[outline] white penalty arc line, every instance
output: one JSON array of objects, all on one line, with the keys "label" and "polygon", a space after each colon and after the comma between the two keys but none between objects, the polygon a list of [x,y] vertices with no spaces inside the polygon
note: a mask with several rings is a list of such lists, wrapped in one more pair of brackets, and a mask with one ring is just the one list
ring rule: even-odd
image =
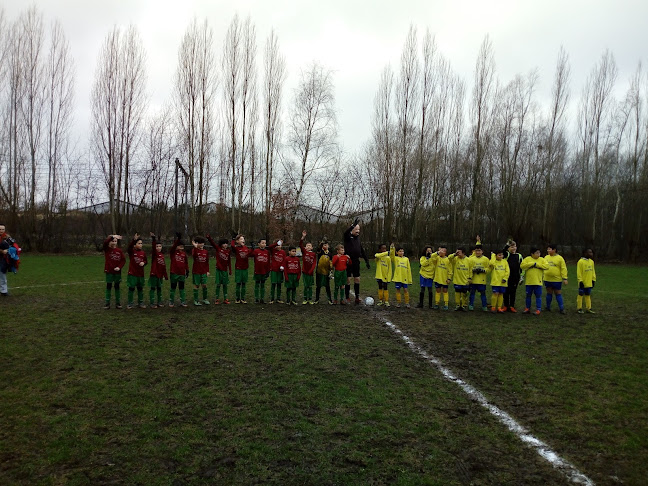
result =
[{"label": "white penalty arc line", "polygon": [[11,286],[9,290],[18,289],[23,289],[38,288],[58,286],[68,286],[75,285],[92,284],[101,283],[105,281],[87,281],[85,282],[76,282],[62,283],[44,284],[40,285],[20,286]]},{"label": "white penalty arc line", "polygon": [[458,384],[466,394],[485,408],[522,441],[535,449],[538,454],[546,460],[555,468],[564,474],[571,482],[588,486],[594,486],[594,482],[580,471],[573,465],[561,457],[546,444],[534,436],[510,415],[498,407],[490,403],[484,395],[478,390],[458,377],[455,373],[442,364],[440,360],[430,355],[389,320],[381,319],[387,326],[405,342],[410,349],[439,370],[446,380]]}]

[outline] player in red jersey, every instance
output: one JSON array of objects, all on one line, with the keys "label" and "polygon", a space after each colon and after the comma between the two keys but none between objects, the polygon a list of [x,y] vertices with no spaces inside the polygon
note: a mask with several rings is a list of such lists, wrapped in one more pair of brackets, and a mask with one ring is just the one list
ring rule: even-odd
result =
[{"label": "player in red jersey", "polygon": [[110,308],[111,289],[114,285],[115,292],[115,307],[121,310],[121,294],[120,289],[121,275],[121,271],[126,262],[125,256],[122,250],[117,246],[118,242],[123,238],[119,235],[109,235],[103,243],[103,249],[105,257],[105,263],[104,270],[106,283],[105,298],[105,310]]},{"label": "player in red jersey", "polygon": [[245,245],[245,239],[244,235],[240,234],[233,239],[231,244],[235,257],[235,263],[236,303],[246,304],[246,287],[248,279],[249,258],[253,256],[253,250]]},{"label": "player in red jersey", "polygon": [[304,299],[303,304],[308,304],[306,303],[314,304],[313,297],[314,274],[317,262],[317,258],[316,254],[313,250],[313,245],[309,242],[304,243],[307,233],[304,229],[300,241],[300,246],[302,254],[302,262],[303,266],[302,269],[304,285]]},{"label": "player in red jersey", "polygon": [[175,294],[176,288],[179,288],[180,298],[180,305],[187,308],[185,290],[185,280],[189,273],[188,259],[180,233],[176,233],[176,238],[170,250],[170,292],[169,307],[174,307]]},{"label": "player in red jersey", "polygon": [[347,277],[347,269],[352,265],[352,260],[349,256],[345,254],[345,250],[344,245],[337,245],[337,254],[333,256],[332,263],[334,270],[334,283],[335,287],[333,304],[337,304],[338,302],[337,298],[339,290],[340,296],[340,304],[344,305],[349,302],[345,298],[345,294],[344,294]]},{"label": "player in red jersey", "polygon": [[265,283],[270,273],[271,257],[270,250],[266,247],[267,243],[265,238],[261,238],[258,243],[258,248],[253,250],[254,266],[255,296],[255,303],[264,304],[265,292]]},{"label": "player in red jersey", "polygon": [[289,249],[289,253],[284,260],[284,274],[286,285],[287,303],[290,305],[297,305],[296,298],[296,290],[298,286],[301,274],[301,265],[299,259],[296,255],[296,248],[292,245]]},{"label": "player in red jersey", "polygon": [[133,300],[135,288],[137,288],[138,296],[138,306],[141,308],[146,308],[144,302],[143,289],[145,284],[144,267],[148,262],[146,254],[143,249],[143,241],[137,232],[133,239],[129,244],[128,249],[129,261],[129,265],[127,281],[128,289],[128,309],[132,309],[134,306]]},{"label": "player in red jersey", "polygon": [[278,240],[277,242],[269,246],[271,253],[271,297],[270,304],[276,303],[284,303],[281,299],[281,285],[284,279],[284,261],[287,253],[282,248],[282,240]]},{"label": "player in red jersey", "polygon": [[[156,240],[156,236],[153,232],[149,232],[152,239],[152,260],[148,284],[150,289],[149,293],[150,307],[153,308],[163,307],[164,305],[162,298],[162,288],[163,280],[168,280],[168,276],[164,254],[162,252],[162,243]],[[157,305],[155,302],[155,293],[157,293]]]},{"label": "player in red jersey", "polygon": [[[203,304],[209,305],[207,286],[207,280],[210,274],[209,271],[209,254],[208,250],[204,248],[205,244],[205,238],[198,236],[192,240],[193,247],[192,252],[193,261],[192,268],[192,277],[193,289],[194,305],[199,306]],[[202,289],[202,302],[198,300],[200,286]]]},{"label": "player in red jersey", "polygon": [[230,304],[228,297],[228,290],[229,276],[232,275],[231,260],[231,253],[227,239],[220,239],[217,245],[214,241],[208,234],[207,239],[216,249],[216,277],[215,275],[216,291],[215,295],[216,299],[215,304],[220,304],[219,294],[221,285],[223,289],[223,304]]}]

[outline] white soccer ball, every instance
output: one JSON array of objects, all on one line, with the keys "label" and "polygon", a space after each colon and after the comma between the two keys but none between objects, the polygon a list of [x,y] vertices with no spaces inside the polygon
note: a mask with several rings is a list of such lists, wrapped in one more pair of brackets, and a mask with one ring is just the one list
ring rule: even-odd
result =
[{"label": "white soccer ball", "polygon": [[284,271],[284,267],[282,266],[280,266],[280,271]]},{"label": "white soccer ball", "polygon": [[369,296],[365,298],[365,305],[370,306],[374,305],[374,299],[371,297]]}]

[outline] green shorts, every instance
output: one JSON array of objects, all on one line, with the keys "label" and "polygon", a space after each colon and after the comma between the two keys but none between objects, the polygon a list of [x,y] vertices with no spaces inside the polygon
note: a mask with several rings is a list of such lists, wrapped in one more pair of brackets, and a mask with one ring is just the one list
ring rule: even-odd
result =
[{"label": "green shorts", "polygon": [[299,281],[299,276],[296,274],[288,274],[286,281],[286,288],[289,289],[295,289],[298,287]]},{"label": "green shorts", "polygon": [[150,276],[148,281],[148,285],[149,287],[154,288],[162,287],[163,281],[165,279],[154,276]]},{"label": "green shorts", "polygon": [[145,281],[145,277],[137,277],[132,275],[128,275],[127,280],[127,286],[130,288],[140,287],[144,287],[146,282]]},{"label": "green shorts", "polygon": [[197,286],[202,285],[206,285],[208,280],[208,278],[207,274],[192,274],[192,279],[193,285]]},{"label": "green shorts", "polygon": [[216,271],[215,280],[216,285],[227,285],[229,282],[229,275],[227,271],[217,269]]},{"label": "green shorts", "polygon": [[175,274],[171,273],[170,276],[170,281],[172,284],[180,282],[185,282],[186,277],[184,276],[186,275]]},{"label": "green shorts", "polygon": [[266,274],[254,274],[254,281],[257,282],[265,283],[266,279],[267,281],[268,275]]},{"label": "green shorts", "polygon": [[120,283],[121,281],[121,273],[115,273],[117,274],[109,273],[105,273],[105,279],[106,283]]},{"label": "green shorts", "polygon": [[346,270],[338,271],[336,270],[334,273],[334,281],[335,287],[338,287],[345,286],[347,282],[347,274]]},{"label": "green shorts", "polygon": [[238,283],[247,283],[248,279],[248,269],[235,269],[235,282]]},{"label": "green shorts", "polygon": [[271,271],[271,283],[274,284],[280,284],[284,282],[284,276],[283,272],[279,271]]},{"label": "green shorts", "polygon": [[309,275],[303,274],[303,278],[304,286],[305,288],[312,287],[314,283],[314,277],[313,275]]}]

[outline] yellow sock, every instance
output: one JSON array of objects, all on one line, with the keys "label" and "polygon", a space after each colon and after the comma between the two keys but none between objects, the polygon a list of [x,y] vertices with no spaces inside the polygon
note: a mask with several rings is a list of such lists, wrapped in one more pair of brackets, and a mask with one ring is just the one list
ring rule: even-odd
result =
[{"label": "yellow sock", "polygon": [[585,295],[584,298],[585,308],[588,310],[592,309],[591,308],[591,296],[587,295]]},{"label": "yellow sock", "polygon": [[404,298],[405,304],[409,304],[410,300],[409,292],[408,290],[404,290]]},{"label": "yellow sock", "polygon": [[383,290],[383,296],[384,302],[388,302],[389,300],[389,291],[387,290]]},{"label": "yellow sock", "polygon": [[461,306],[462,304],[462,294],[457,292],[455,294],[455,302],[457,306]]},{"label": "yellow sock", "polygon": [[396,300],[399,305],[401,301],[401,292],[399,289],[396,293]]},{"label": "yellow sock", "polygon": [[497,294],[493,294],[491,299],[492,309],[495,310],[497,309],[497,302],[498,298]]},{"label": "yellow sock", "polygon": [[463,292],[461,294],[461,306],[463,307],[467,306],[468,302],[468,297],[467,293]]},{"label": "yellow sock", "polygon": [[581,310],[582,308],[583,296],[579,295],[577,297],[577,310]]},{"label": "yellow sock", "polygon": [[438,305],[439,305],[440,299],[440,294],[441,293],[437,292],[435,294],[435,304]]},{"label": "yellow sock", "polygon": [[499,294],[498,299],[498,308],[502,308],[503,306],[503,294]]},{"label": "yellow sock", "polygon": [[448,293],[443,293],[444,306],[445,305],[447,308],[449,301],[449,297]]},{"label": "yellow sock", "polygon": [[383,301],[383,289],[378,289],[378,299],[381,301]]}]

